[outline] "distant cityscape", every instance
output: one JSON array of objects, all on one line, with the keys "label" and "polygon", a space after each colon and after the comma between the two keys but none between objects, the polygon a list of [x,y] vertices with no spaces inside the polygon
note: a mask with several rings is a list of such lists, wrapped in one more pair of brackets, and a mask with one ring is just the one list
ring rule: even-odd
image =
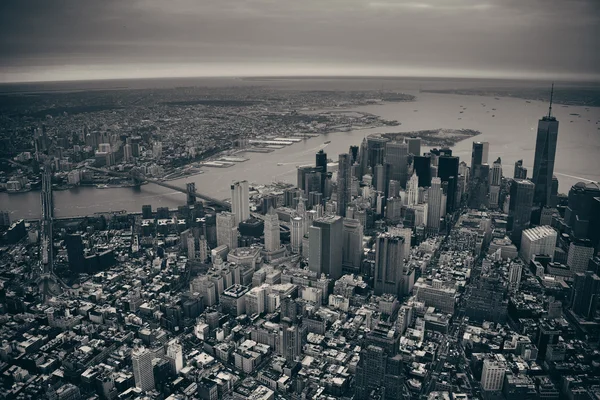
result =
[{"label": "distant cityscape", "polygon": [[[40,219],[13,218],[11,210],[0,211],[0,399],[186,399],[318,400],[600,399],[600,183],[587,181],[574,184],[565,195],[560,193],[555,168],[559,130],[551,93],[548,112],[537,121],[533,160],[517,160],[512,177],[504,175],[502,157],[489,157],[494,150],[487,141],[472,141],[480,132],[468,128],[370,134],[341,154],[328,154],[325,146],[315,152],[313,164],[296,166],[297,182],[256,185],[244,179],[212,183],[230,188],[230,199],[215,199],[192,181],[183,186],[169,181],[203,173],[203,168],[226,168],[245,161],[244,153],[269,153],[326,133],[402,125],[369,113],[349,110],[351,106],[415,100],[411,95],[381,91],[343,92],[204,89],[190,88],[184,90],[130,91],[115,102],[110,91],[69,94],[59,107],[42,94],[33,106],[11,106],[2,119],[0,187],[16,199],[21,191],[40,190]],[[157,184],[186,194],[186,202],[175,209],[143,203],[136,212],[102,212],[87,216],[56,217],[54,192],[79,186],[136,187]],[[460,160],[450,146],[467,139],[472,142],[471,160]],[[265,175],[276,175],[265,166]]]}]

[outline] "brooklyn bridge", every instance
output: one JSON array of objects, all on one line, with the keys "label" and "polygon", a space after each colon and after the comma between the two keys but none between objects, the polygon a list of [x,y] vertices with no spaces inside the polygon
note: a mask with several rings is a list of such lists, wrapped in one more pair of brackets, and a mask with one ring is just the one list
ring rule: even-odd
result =
[{"label": "brooklyn bridge", "polygon": [[152,183],[172,190],[181,192],[187,195],[187,200],[188,204],[192,204],[196,199],[200,199],[218,206],[226,210],[230,210],[231,206],[229,203],[198,192],[195,187],[195,183],[187,183],[185,188],[163,181],[147,177],[140,170],[135,168],[127,172],[121,172],[113,171],[92,167],[86,166],[85,169],[100,173],[106,174],[112,176],[131,179],[136,183],[140,184],[145,181],[146,182]]}]

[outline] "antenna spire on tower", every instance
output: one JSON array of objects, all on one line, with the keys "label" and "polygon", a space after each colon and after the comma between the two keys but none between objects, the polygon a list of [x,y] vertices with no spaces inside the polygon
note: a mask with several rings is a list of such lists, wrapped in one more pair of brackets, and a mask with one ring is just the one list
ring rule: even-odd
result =
[{"label": "antenna spire on tower", "polygon": [[552,109],[553,95],[554,82],[553,82],[551,87],[551,91],[550,100],[549,109],[548,118],[551,118]]}]

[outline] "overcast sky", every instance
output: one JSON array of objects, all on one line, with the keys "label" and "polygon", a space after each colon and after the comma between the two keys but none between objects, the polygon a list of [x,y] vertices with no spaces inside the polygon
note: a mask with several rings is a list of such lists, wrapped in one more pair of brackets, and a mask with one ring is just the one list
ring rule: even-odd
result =
[{"label": "overcast sky", "polygon": [[319,75],[387,75],[570,78],[600,78],[600,0],[219,0],[0,0],[0,81],[24,81],[178,76]]}]

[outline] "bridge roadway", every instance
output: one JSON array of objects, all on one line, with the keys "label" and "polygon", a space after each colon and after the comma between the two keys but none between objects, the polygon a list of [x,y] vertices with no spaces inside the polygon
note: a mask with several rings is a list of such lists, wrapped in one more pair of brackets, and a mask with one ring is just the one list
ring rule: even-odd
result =
[{"label": "bridge roadway", "polygon": [[231,205],[228,203],[195,191],[188,193],[187,188],[183,188],[166,182],[146,177],[142,174],[137,175],[132,173],[124,173],[86,166],[85,168],[99,173],[103,173],[108,175],[120,177],[127,177],[135,179],[139,179],[145,181],[176,191],[199,198],[208,202],[213,203],[227,210],[231,210]]},{"label": "bridge roadway", "polygon": [[[42,178],[41,204],[42,208],[41,235],[41,246],[42,268],[37,282],[40,286],[42,291],[42,297],[45,304],[53,293],[60,289],[69,287],[59,278],[54,273],[53,268],[54,264],[53,243],[53,224],[54,216],[52,186],[51,180],[52,174],[46,165]],[[51,285],[56,286],[55,290],[51,289]]]}]

